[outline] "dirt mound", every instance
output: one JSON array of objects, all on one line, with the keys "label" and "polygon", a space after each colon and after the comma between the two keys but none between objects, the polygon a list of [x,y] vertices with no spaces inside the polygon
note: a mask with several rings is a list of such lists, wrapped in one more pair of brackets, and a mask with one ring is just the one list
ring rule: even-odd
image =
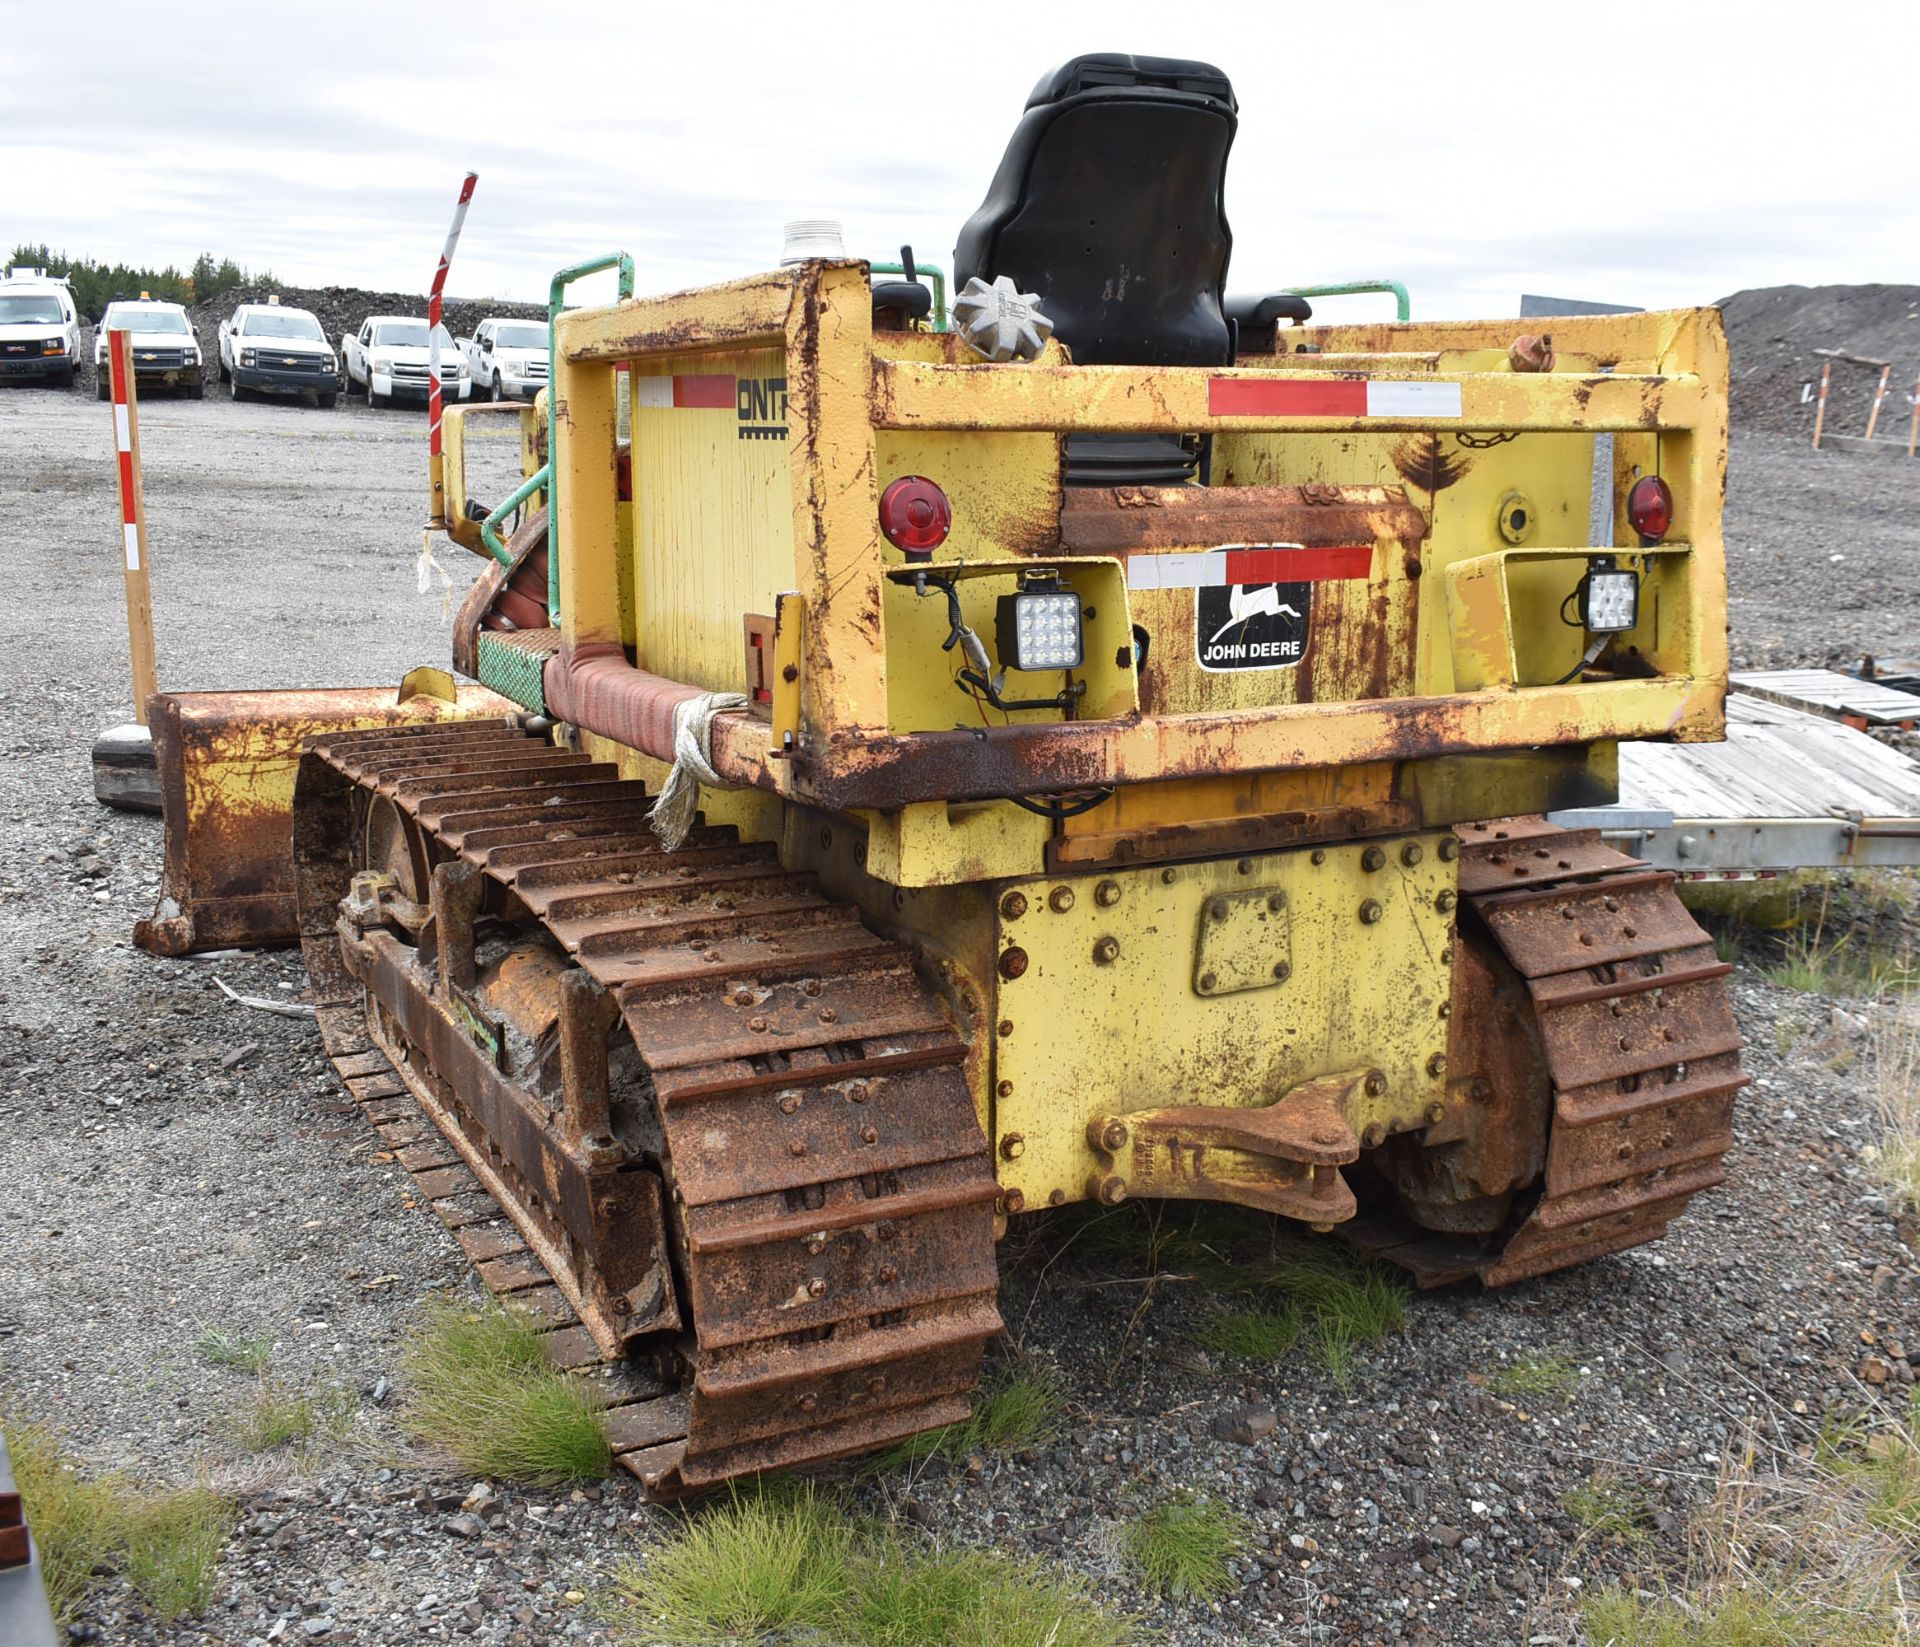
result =
[{"label": "dirt mound", "polygon": [[[207,348],[217,348],[218,327],[242,304],[266,302],[271,290],[278,292],[280,304],[313,311],[328,338],[337,345],[341,335],[356,329],[370,314],[426,315],[429,300],[425,294],[378,292],[349,287],[299,288],[249,285],[235,288],[194,306],[189,313]],[[547,312],[543,306],[506,303],[490,299],[445,299],[442,319],[455,338],[468,336],[480,321],[491,316],[544,319]]]},{"label": "dirt mound", "polygon": [[[1731,349],[1731,416],[1735,427],[1811,436],[1815,412],[1814,398],[1802,398],[1810,384],[1816,396],[1823,360],[1813,351],[1824,348],[1891,362],[1894,370],[1876,434],[1905,433],[1920,368],[1920,285],[1783,286],[1740,291],[1720,301]],[[1826,427],[1831,433],[1863,434],[1879,373],[1838,361],[1834,366]]]}]

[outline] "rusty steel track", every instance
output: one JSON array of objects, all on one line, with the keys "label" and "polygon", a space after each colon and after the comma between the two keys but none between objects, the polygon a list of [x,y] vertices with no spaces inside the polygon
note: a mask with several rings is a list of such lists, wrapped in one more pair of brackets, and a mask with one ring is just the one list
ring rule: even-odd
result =
[{"label": "rusty steel track", "polygon": [[[553,1360],[603,1380],[617,1459],[661,1498],[746,1473],[860,1452],[965,1416],[986,1340],[999,1331],[993,1223],[996,1184],[964,1074],[965,1046],[943,1001],[917,977],[908,951],[864,927],[857,907],[824,898],[810,876],[783,871],[774,848],[706,827],[670,858],[648,831],[645,786],[500,723],[326,737],[304,757],[294,819],[303,941],[326,1048],[347,1087],[489,1286],[541,1321]],[[557,1008],[535,1046],[517,1041],[473,1005],[476,933],[555,967]],[[644,1063],[646,1116],[607,1102],[607,1034],[619,1022]]]},{"label": "rusty steel track", "polygon": [[[1525,991],[1511,1025],[1496,1024],[1490,1002],[1477,1003],[1483,1068],[1463,1070],[1474,1098],[1497,1098],[1502,1076],[1515,1088],[1514,1066],[1543,1067],[1549,1095],[1542,1177],[1533,1202],[1492,1248],[1367,1220],[1350,1231],[1356,1245],[1407,1267],[1427,1286],[1477,1276],[1488,1285],[1502,1285],[1580,1264],[1662,1237],[1693,1196],[1723,1182],[1735,1094],[1747,1083],[1726,978],[1731,972],[1674,892],[1674,877],[1604,846],[1595,831],[1567,831],[1535,818],[1461,826],[1461,900]],[[1456,1035],[1466,1005],[1455,995]]]}]

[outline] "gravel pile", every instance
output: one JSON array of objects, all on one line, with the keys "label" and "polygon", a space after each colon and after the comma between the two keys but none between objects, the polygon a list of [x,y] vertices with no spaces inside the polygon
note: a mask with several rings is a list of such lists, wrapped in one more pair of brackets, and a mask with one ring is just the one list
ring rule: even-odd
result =
[{"label": "gravel pile", "polygon": [[[1810,442],[1816,408],[1807,387],[1816,397],[1823,359],[1812,351],[1828,349],[1891,363],[1894,369],[1875,435],[1906,434],[1916,382],[1920,380],[1920,286],[1871,284],[1815,287],[1787,286],[1740,291],[1720,301],[1731,352],[1731,415],[1736,429],[1793,433]],[[1840,434],[1863,435],[1879,372],[1857,365],[1834,363],[1825,429]]]},{"label": "gravel pile", "polygon": [[[129,715],[109,423],[90,399],[29,388],[0,393],[0,438],[14,483],[0,497],[11,597],[0,610],[0,759],[0,1372],[0,1403],[55,1420],[88,1461],[174,1484],[205,1474],[239,1502],[214,1604],[202,1618],[164,1626],[113,1585],[88,1607],[80,1638],[120,1645],[602,1641],[588,1600],[607,1567],[673,1529],[626,1484],[534,1491],[478,1482],[406,1447],[394,1421],[422,1300],[474,1286],[458,1251],[336,1089],[311,1025],[234,1006],[215,987],[292,1000],[303,982],[292,953],[159,962],[130,948],[128,930],[156,893],[160,823],[97,808],[89,791],[88,740]],[[1069,1404],[1057,1435],[1026,1452],[896,1471],[861,1490],[917,1536],[1064,1561],[1169,1643],[1468,1646],[1529,1639],[1552,1606],[1619,1571],[1625,1557],[1566,1510],[1568,1491],[1611,1475],[1640,1495],[1656,1548],[1672,1552],[1745,1425],[1801,1443],[1832,1408],[1902,1411],[1920,1358],[1916,1233],[1871,1175],[1873,1008],[1784,991],[1743,967],[1734,992],[1756,1084],[1738,1108],[1729,1182],[1656,1246],[1493,1295],[1460,1288],[1411,1300],[1406,1334],[1360,1353],[1344,1387],[1300,1350],[1271,1368],[1211,1358],[1194,1343],[1217,1301],[1177,1273],[1147,1285],[1145,1256],[1094,1261],[1040,1233],[1008,1246],[1003,1311],[1020,1349],[1056,1372]],[[370,684],[446,655],[445,607],[413,584],[421,468],[418,417],[226,401],[146,407],[144,444],[162,684],[174,688]],[[1820,660],[1826,647],[1920,651],[1912,605],[1877,611],[1913,563],[1920,500],[1895,465],[1854,466],[1776,433],[1738,433],[1728,481],[1735,655],[1752,663]],[[1255,1540],[1218,1606],[1141,1595],[1116,1558],[1114,1528],[1176,1488],[1204,1491],[1246,1516]],[[235,1433],[259,1386],[195,1349],[206,1329],[269,1340],[274,1388],[339,1404],[350,1422],[306,1456],[249,1453]],[[1501,1368],[1559,1355],[1576,1371],[1564,1394],[1522,1400],[1499,1394]]]}]

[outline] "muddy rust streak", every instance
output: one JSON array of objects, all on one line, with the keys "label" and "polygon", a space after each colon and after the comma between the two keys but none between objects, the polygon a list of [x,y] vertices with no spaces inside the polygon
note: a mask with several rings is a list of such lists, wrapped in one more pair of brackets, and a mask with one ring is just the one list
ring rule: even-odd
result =
[{"label": "muddy rust streak", "polygon": [[1391,454],[1396,470],[1413,486],[1432,494],[1453,486],[1469,471],[1473,461],[1463,450],[1445,448],[1441,435],[1424,433],[1396,443]]}]

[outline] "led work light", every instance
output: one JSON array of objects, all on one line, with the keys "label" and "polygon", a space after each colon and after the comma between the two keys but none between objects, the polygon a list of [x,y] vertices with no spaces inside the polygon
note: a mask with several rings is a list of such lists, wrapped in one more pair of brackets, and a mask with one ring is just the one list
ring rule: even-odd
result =
[{"label": "led work light", "polygon": [[1061,587],[1054,573],[1026,574],[1019,591],[999,597],[996,612],[997,654],[1002,667],[1031,672],[1078,668],[1083,660],[1083,629],[1079,597],[1072,590]]},{"label": "led work light", "polygon": [[1590,633],[1602,634],[1626,631],[1636,627],[1639,578],[1635,571],[1618,569],[1610,557],[1600,557],[1592,563],[1579,591],[1582,626]]}]

